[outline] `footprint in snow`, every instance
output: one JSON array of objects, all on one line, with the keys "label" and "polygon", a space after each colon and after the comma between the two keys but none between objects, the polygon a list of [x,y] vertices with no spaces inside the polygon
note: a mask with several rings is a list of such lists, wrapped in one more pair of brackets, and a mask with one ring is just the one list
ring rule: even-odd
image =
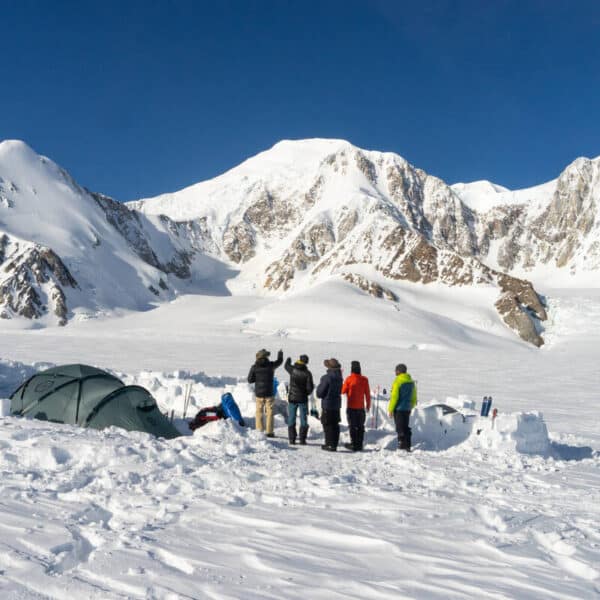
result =
[{"label": "footprint in snow", "polygon": [[61,574],[76,567],[80,564],[88,561],[96,547],[74,527],[70,527],[69,531],[73,539],[69,542],[51,548],[51,552],[56,556],[55,562],[47,567],[46,572],[49,574]]}]

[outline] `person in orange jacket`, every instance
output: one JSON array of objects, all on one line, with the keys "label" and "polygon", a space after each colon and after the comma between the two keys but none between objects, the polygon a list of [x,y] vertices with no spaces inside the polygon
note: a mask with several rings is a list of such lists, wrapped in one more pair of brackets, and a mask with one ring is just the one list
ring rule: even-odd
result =
[{"label": "person in orange jacket", "polygon": [[371,404],[371,397],[368,378],[361,374],[361,364],[357,361],[351,361],[351,374],[345,379],[342,389],[342,394],[346,394],[347,398],[347,419],[351,440],[351,442],[344,445],[347,449],[354,451],[362,451],[363,447],[364,439],[366,412],[370,410]]}]

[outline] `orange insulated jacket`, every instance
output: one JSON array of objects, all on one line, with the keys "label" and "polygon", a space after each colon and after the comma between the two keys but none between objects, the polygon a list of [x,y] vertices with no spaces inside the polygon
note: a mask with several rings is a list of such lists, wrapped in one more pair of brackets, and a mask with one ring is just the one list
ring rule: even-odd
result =
[{"label": "orange insulated jacket", "polygon": [[356,373],[352,373],[344,381],[341,393],[347,395],[347,408],[354,409],[363,409],[370,410],[371,402],[371,398],[368,378],[362,375]]}]

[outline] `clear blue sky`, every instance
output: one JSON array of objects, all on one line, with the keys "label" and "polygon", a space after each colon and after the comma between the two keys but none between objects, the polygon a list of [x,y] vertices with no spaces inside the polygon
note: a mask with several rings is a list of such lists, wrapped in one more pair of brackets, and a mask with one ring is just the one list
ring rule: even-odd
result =
[{"label": "clear blue sky", "polygon": [[486,178],[511,187],[522,187],[554,178],[574,157],[600,155],[600,1],[535,0],[340,1],[126,0],[118,1],[0,0],[0,139],[19,138],[68,169],[81,184],[123,200],[169,192],[216,175],[283,138],[341,137],[365,148],[397,152],[416,165],[451,183]]}]

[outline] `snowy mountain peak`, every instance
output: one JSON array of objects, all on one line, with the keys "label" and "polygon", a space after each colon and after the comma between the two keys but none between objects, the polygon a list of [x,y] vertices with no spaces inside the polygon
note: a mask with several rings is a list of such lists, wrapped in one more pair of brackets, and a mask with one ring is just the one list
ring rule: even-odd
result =
[{"label": "snowy mountain peak", "polygon": [[4,159],[6,157],[10,155],[19,155],[32,157],[37,160],[38,156],[24,141],[15,139],[9,139],[0,141],[0,158]]},{"label": "snowy mountain peak", "polygon": [[[551,282],[555,276],[580,282],[600,269],[599,160],[577,159],[554,181],[524,190],[511,191],[487,180],[450,186],[409,163],[399,155],[361,149],[342,139],[284,140],[221,175],[176,192],[124,205],[80,187],[59,166],[36,154],[22,142],[7,141],[0,146],[0,218],[4,251],[0,316],[43,315],[50,305],[44,286],[51,279],[64,295],[60,311],[64,321],[81,311],[87,314],[121,307],[139,309],[181,293],[218,289],[220,293],[271,295],[285,298],[306,293],[333,280],[394,304],[408,286],[436,285],[440,295],[452,287],[485,290],[486,301],[498,318],[528,341],[540,346],[545,307],[528,279]],[[37,297],[37,309],[27,306]]]}]

